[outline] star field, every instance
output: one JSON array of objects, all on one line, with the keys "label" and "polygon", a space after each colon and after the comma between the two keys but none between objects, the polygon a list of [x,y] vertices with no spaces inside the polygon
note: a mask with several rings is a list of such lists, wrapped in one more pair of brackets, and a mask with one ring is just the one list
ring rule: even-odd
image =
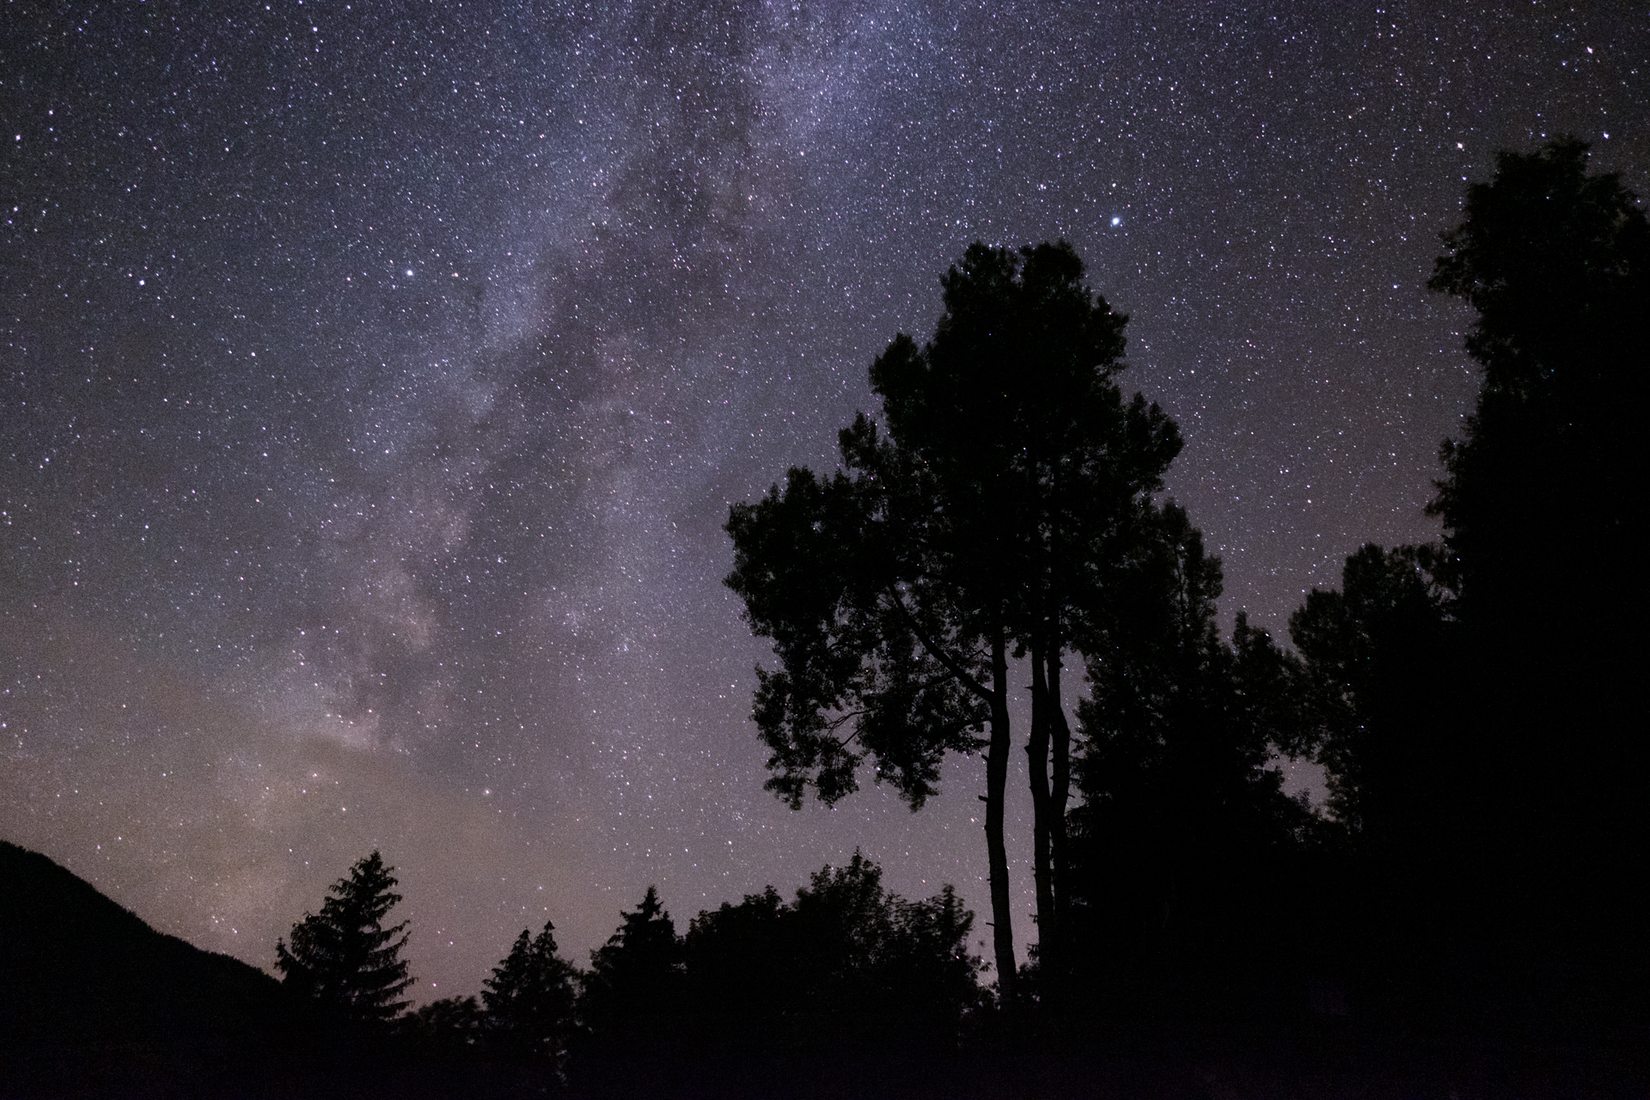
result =
[{"label": "star field", "polygon": [[[985,899],[976,760],[953,761],[943,797],[916,816],[879,789],[793,814],[762,790],[764,753],[748,719],[754,665],[765,657],[725,588],[727,505],[759,494],[791,464],[830,465],[838,427],[871,403],[865,369],[896,331],[927,334],[939,312],[938,277],[973,238],[1011,245],[1067,236],[1112,304],[1131,315],[1128,381],[1175,415],[1188,441],[1169,481],[1226,565],[1228,606],[1279,632],[1306,589],[1336,582],[1342,557],[1362,543],[1424,540],[1438,441],[1453,432],[1478,383],[1459,341],[1466,317],[1422,286],[1468,180],[1488,177],[1494,152],[1573,132],[1642,193],[1650,139],[1650,15],[1629,4],[678,2],[269,3],[5,4],[0,48],[0,795],[0,835],[50,854],[163,929],[267,967],[275,940],[355,858],[377,845],[400,871],[421,997],[474,990],[520,928],[550,917],[577,958],[654,882],[678,919],[771,882],[784,890],[861,844],[906,894],[954,881],[977,910]],[[1016,882],[1029,915],[1029,829],[1010,829]]]}]

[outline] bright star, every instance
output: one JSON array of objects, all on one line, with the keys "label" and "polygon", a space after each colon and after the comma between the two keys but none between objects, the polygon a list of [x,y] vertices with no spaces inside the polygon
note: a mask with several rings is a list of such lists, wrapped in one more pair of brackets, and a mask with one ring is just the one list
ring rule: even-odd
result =
[{"label": "bright star", "polygon": [[1121,216],[1115,215],[1110,218],[1110,226],[1114,228],[1118,227],[1122,224],[1122,220]]}]

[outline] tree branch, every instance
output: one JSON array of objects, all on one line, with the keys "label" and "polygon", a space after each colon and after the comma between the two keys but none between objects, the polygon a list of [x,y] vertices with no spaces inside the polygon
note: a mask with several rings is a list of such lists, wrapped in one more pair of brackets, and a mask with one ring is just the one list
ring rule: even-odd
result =
[{"label": "tree branch", "polygon": [[889,584],[887,593],[891,608],[900,614],[924,649],[954,677],[980,698],[988,700],[992,698],[990,690],[971,674],[950,654],[945,651],[929,637],[895,590]]}]

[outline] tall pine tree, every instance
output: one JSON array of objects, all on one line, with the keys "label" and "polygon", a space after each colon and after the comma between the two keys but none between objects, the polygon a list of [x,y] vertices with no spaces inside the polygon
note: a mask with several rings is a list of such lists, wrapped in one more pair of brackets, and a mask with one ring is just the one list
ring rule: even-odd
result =
[{"label": "tall pine tree", "polygon": [[576,1003],[576,972],[573,966],[559,956],[552,923],[547,921],[535,937],[526,928],[519,934],[506,958],[495,966],[480,995],[486,1011],[486,1031],[491,1040],[506,1051],[559,1062],[564,1055],[574,1030]]},{"label": "tall pine tree", "polygon": [[591,968],[584,976],[579,1012],[583,1028],[574,1061],[582,1085],[598,1092],[624,1096],[679,1092],[683,1085],[682,1017],[685,1007],[684,947],[654,887],[650,886],[636,909],[622,914],[622,924],[603,946],[591,953]]},{"label": "tall pine tree", "polygon": [[393,890],[398,881],[375,849],[332,886],[319,914],[308,913],[292,927],[289,940],[278,940],[276,967],[288,985],[341,1014],[363,1022],[380,1023],[396,1018],[409,1003],[400,997],[412,983],[407,962],[400,956],[408,938],[408,921],[386,924],[388,913],[403,898]]}]

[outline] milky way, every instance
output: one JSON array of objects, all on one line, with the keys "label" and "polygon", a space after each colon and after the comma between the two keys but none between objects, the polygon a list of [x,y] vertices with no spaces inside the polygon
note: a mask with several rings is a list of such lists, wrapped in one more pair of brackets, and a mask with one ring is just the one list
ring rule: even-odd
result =
[{"label": "milky way", "polygon": [[[836,429],[871,403],[865,368],[896,331],[931,332],[941,273],[973,238],[1012,245],[1066,236],[1089,262],[1092,284],[1131,317],[1129,383],[1168,408],[1188,438],[1170,484],[1226,563],[1227,602],[1272,629],[1360,543],[1423,540],[1436,452],[1475,392],[1458,309],[1423,290],[1440,231],[1458,219],[1464,180],[1489,175],[1495,150],[1574,132],[1640,190],[1650,145],[1650,22],[1641,5],[654,3],[179,3],[6,4],[0,61],[0,835],[49,853],[163,929],[267,967],[275,940],[357,856],[378,845],[401,872],[421,997],[474,990],[518,929],[550,917],[579,958],[653,882],[678,917],[866,850],[907,894],[955,881],[977,908],[985,899],[976,760],[953,761],[943,797],[916,816],[880,789],[792,814],[762,791],[764,755],[747,716],[760,646],[725,588],[728,503],[757,495],[791,464],[830,464]],[[1014,835],[1018,887],[1028,887],[1029,836]]]}]

